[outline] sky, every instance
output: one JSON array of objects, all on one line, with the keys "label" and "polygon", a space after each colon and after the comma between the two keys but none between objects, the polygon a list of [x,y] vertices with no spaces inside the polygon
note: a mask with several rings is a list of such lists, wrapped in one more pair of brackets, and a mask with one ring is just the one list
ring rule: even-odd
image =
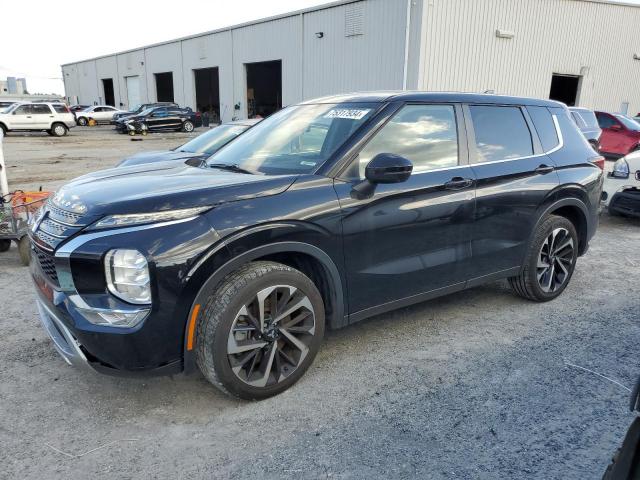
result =
[{"label": "sky", "polygon": [[2,22],[0,29],[0,79],[10,76],[26,77],[29,93],[64,94],[60,65],[215,29],[330,2],[326,0],[189,0],[178,1],[156,0],[110,0],[103,2],[88,0],[60,0],[53,10],[51,0],[11,0],[0,2],[0,18],[16,20]]},{"label": "sky", "polygon": [[[154,0],[109,0],[105,2],[86,0],[62,0],[56,3],[56,8],[52,11],[50,0],[8,0],[0,4],[0,18],[15,20],[2,22],[0,29],[0,79],[9,76],[26,77],[29,93],[64,94],[60,65],[219,28],[326,3],[330,0],[186,0],[180,1]],[[626,3],[640,3],[640,0],[625,0]]]}]

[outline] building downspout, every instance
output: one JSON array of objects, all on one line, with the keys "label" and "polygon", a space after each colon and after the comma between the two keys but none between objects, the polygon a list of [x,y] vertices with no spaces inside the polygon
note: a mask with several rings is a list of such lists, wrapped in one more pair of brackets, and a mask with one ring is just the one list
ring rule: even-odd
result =
[{"label": "building downspout", "polygon": [[410,41],[411,11],[412,0],[407,0],[406,18],[405,35],[404,61],[403,68],[403,81],[402,90],[407,90],[408,74],[409,45]]}]

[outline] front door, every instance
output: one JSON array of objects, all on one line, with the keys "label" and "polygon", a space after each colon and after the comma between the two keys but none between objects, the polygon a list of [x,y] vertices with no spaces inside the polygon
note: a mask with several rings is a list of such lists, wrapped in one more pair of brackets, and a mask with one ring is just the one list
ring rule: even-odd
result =
[{"label": "front door", "polygon": [[[543,148],[536,134],[533,121],[526,110],[517,106],[471,105],[465,110],[470,132],[470,161],[477,180],[475,217],[473,225],[473,279],[481,283],[484,277],[494,274],[504,273],[521,266],[536,219],[538,208],[560,183],[553,161],[542,152]],[[556,135],[550,142],[559,143],[550,111],[544,109],[532,112],[541,132],[551,129],[550,135]]]},{"label": "front door", "polygon": [[32,104],[24,104],[17,107],[12,113],[8,120],[9,124],[9,129],[28,129],[33,128]]},{"label": "front door", "polygon": [[149,130],[153,131],[158,130],[165,128],[168,120],[168,109],[165,107],[155,109],[146,119],[145,122]]},{"label": "front door", "polygon": [[[467,165],[466,140],[460,107],[452,105],[412,104],[403,106],[367,144],[335,184],[343,215],[343,232],[350,312],[356,316],[390,309],[421,298],[428,292],[442,292],[446,288],[458,289],[464,286],[471,260],[471,230],[474,207],[474,179],[472,169]],[[372,192],[364,198],[352,189],[363,180],[366,164],[378,153],[391,153],[403,156],[413,163],[413,173],[406,182],[394,184],[378,184]]]}]

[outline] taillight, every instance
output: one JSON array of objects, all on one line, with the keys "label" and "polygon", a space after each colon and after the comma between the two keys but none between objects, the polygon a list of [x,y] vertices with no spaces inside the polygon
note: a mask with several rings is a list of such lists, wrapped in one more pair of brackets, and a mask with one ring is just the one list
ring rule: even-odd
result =
[{"label": "taillight", "polygon": [[201,116],[201,112],[198,111],[196,112],[195,113],[196,118],[200,118]]},{"label": "taillight", "polygon": [[596,165],[602,170],[604,170],[605,162],[605,158],[602,156],[597,156],[590,159],[590,162]]}]

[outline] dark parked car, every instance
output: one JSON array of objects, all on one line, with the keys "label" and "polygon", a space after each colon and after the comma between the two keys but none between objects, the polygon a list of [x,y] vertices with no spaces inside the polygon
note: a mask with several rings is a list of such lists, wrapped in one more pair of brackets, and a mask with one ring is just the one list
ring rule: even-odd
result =
[{"label": "dark parked car", "polygon": [[170,102],[157,102],[153,103],[147,103],[141,104],[134,106],[130,111],[124,112],[116,113],[113,118],[113,123],[120,119],[133,116],[139,114],[145,110],[156,107],[179,107],[178,103]]},{"label": "dark parked car", "polygon": [[172,150],[164,151],[152,151],[139,153],[125,159],[118,164],[119,167],[166,161],[183,160],[195,160],[194,165],[198,165],[199,161],[203,161],[224,146],[261,120],[255,119],[249,119],[226,123],[213,128],[184,144]]},{"label": "dark parked car", "polygon": [[602,131],[598,124],[596,116],[594,112],[588,109],[580,107],[569,107],[572,117],[583,135],[591,145],[596,152],[599,152],[600,144],[600,139]]},{"label": "dark parked car", "polygon": [[610,157],[617,158],[624,156],[640,147],[640,123],[624,115],[597,111],[595,113],[602,132],[600,140],[600,152]]},{"label": "dark parked car", "polygon": [[193,112],[190,108],[170,107],[156,107],[147,109],[136,115],[129,117],[121,118],[115,121],[115,127],[119,132],[132,134],[167,130],[178,131],[192,132],[194,128],[202,126],[202,121],[200,112]]},{"label": "dark parked car", "polygon": [[314,360],[326,328],[338,328],[381,313],[506,277],[516,294],[533,301],[550,301],[562,294],[596,230],[604,161],[590,147],[561,103],[544,100],[477,94],[386,92],[326,97],[283,109],[253,127],[197,167],[175,162],[111,169],[80,177],[58,190],[30,230],[34,258],[32,270],[42,322],[66,361],[114,374],[166,374],[199,370],[219,389],[242,398],[259,399],[280,393],[299,379]]}]

